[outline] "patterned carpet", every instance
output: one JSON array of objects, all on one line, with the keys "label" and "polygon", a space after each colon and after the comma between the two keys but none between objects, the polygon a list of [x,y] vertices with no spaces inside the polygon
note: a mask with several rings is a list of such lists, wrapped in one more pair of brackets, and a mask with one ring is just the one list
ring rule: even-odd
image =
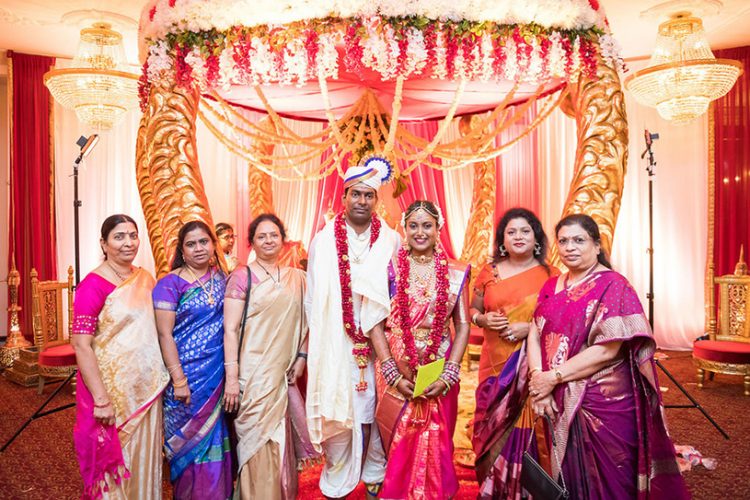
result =
[{"label": "patterned carpet", "polygon": [[[716,458],[719,464],[715,471],[709,471],[699,466],[686,474],[687,482],[695,499],[749,498],[750,476],[747,472],[747,465],[750,461],[750,398],[742,396],[742,378],[719,375],[702,390],[698,390],[695,383],[695,370],[688,352],[671,352],[663,364],[690,392],[733,438],[725,441],[721,436],[696,409],[667,409],[671,435],[677,444],[694,446],[706,457]],[[80,496],[81,484],[72,444],[73,408],[35,421],[24,432],[0,457],[0,497],[11,499],[74,499]],[[43,396],[36,395],[36,388],[23,388],[0,378],[0,439],[4,443],[55,387],[47,386]],[[319,467],[303,472],[300,478],[300,496],[309,500],[321,498],[317,486]],[[476,494],[473,471],[457,466],[462,488],[456,498],[463,499],[474,498]],[[683,404],[688,402],[661,372],[661,384],[669,389],[663,394],[666,404]],[[462,401],[471,400],[470,374],[464,374]],[[74,398],[66,388],[54,403],[72,402]],[[361,486],[351,498],[363,498],[363,490]],[[171,490],[165,480],[165,498],[169,498]],[[466,419],[469,412],[463,412],[461,418]]]}]

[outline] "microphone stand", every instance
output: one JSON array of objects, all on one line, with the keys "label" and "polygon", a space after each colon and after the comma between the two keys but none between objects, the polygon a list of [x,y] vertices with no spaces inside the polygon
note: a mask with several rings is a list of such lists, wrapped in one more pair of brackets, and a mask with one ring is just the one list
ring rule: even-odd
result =
[{"label": "microphone stand", "polygon": [[[642,159],[648,155],[648,164],[646,168],[648,174],[649,222],[649,245],[648,249],[649,259],[649,290],[647,294],[648,306],[648,320],[653,332],[654,330],[654,260],[653,256],[654,252],[653,247],[653,183],[654,171],[656,164],[654,154],[651,148],[652,141],[659,138],[658,134],[650,134],[647,129],[645,132],[646,142],[646,149],[641,156]],[[687,397],[691,404],[673,405],[665,405],[665,408],[697,408],[709,422],[722,434],[725,439],[730,440],[729,436],[709,414],[675,378],[664,366],[658,358],[655,363],[661,370],[683,394]]]},{"label": "microphone stand", "polygon": [[79,213],[79,208],[83,205],[79,198],[78,181],[79,167],[84,155],[84,151],[82,149],[75,161],[73,167],[73,175],[74,199],[73,203],[74,211],[74,256],[75,278],[75,286],[77,287],[80,282],[80,252]]}]

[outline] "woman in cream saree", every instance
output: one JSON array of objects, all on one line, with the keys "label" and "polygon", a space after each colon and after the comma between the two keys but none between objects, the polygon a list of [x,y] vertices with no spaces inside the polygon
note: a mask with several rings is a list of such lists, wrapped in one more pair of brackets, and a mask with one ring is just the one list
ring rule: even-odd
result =
[{"label": "woman in cream saree", "polygon": [[[307,328],[304,315],[305,274],[303,270],[275,265],[283,239],[283,224],[274,216],[263,214],[250,224],[249,234],[258,259],[249,266],[239,267],[231,274],[227,283],[225,299],[225,360],[227,377],[225,403],[228,410],[238,410],[234,423],[238,441],[237,450],[239,474],[234,498],[295,499],[297,490],[297,465],[316,457],[308,438],[302,397],[295,384],[304,369]],[[250,289],[243,334],[239,333],[249,283]]]}]

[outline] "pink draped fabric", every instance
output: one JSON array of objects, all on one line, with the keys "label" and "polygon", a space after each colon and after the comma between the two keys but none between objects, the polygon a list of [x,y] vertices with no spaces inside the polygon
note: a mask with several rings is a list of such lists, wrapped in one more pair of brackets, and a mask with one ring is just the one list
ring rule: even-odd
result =
[{"label": "pink draped fabric", "polygon": [[[539,191],[540,187],[539,176],[539,165],[538,130],[534,130],[525,138],[514,145],[502,155],[496,159],[496,186],[495,223],[509,208],[520,207],[526,208],[539,215]],[[497,146],[508,142],[522,133],[537,113],[536,106],[532,105],[526,113],[524,119],[503,132],[495,142]]]},{"label": "pink draped fabric", "polygon": [[[313,225],[309,240],[305,242],[308,247],[313,237],[326,225],[326,214],[330,211],[336,214],[342,207],[341,199],[343,194],[343,181],[339,175],[338,171],[334,171],[329,175],[319,181],[318,198],[317,206],[315,208],[316,214],[313,220]],[[327,149],[321,156],[321,163],[325,161],[331,154],[331,150]]]},{"label": "pink draped fabric", "polygon": [[[445,188],[442,171],[421,165],[411,173],[406,191],[399,196],[398,203],[403,212],[412,202],[419,199],[431,201],[437,204],[445,214],[446,206]],[[407,123],[403,126],[412,133],[428,140],[432,139],[436,133],[439,125],[437,121]],[[450,236],[449,225],[445,224],[440,233],[440,241],[449,258],[455,258],[455,254]],[[408,167],[404,162],[398,165],[402,170]],[[434,162],[440,163],[439,159],[432,158]]]}]

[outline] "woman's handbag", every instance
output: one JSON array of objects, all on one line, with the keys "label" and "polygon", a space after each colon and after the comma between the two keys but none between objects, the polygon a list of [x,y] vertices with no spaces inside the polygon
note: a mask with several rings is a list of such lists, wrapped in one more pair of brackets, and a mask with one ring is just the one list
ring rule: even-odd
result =
[{"label": "woman's handbag", "polygon": [[[569,493],[566,487],[562,471],[560,474],[562,485],[555,481],[537,461],[532,456],[528,451],[531,443],[535,436],[534,429],[536,425],[532,425],[531,434],[525,451],[522,459],[521,484],[526,491],[536,500],[557,500],[569,498]],[[555,440],[554,433],[550,432],[552,443],[552,450],[559,470],[561,468],[555,445]],[[545,414],[544,416],[548,423],[548,427],[552,430],[552,425],[550,417]]]}]

